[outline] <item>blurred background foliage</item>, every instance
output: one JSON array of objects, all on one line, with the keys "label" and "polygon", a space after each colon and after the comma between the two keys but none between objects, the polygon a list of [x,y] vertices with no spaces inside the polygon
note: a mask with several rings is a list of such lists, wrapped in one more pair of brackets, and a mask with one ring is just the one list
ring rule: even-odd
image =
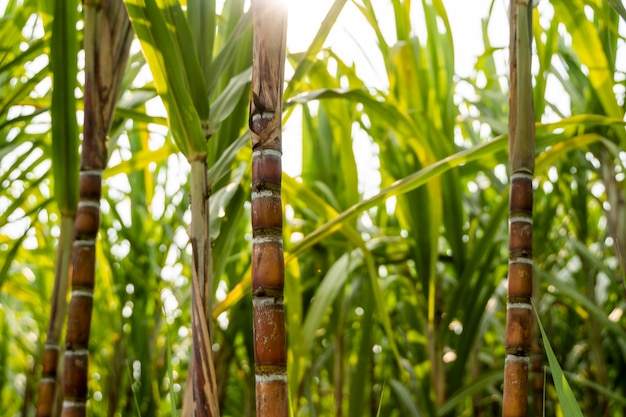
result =
[{"label": "blurred background foliage", "polygon": [[[508,32],[503,0],[487,1],[476,38],[483,52],[462,73],[455,65],[455,29],[448,18],[455,1],[336,0],[307,48],[288,52],[284,140],[302,143],[284,155],[288,169],[283,186],[290,397],[294,416],[495,416],[500,414],[506,289],[508,184],[506,158]],[[626,412],[626,294],[624,264],[626,253],[626,131],[624,127],[626,64],[624,12],[617,2],[598,0],[543,0],[534,11],[534,80],[537,123],[537,163],[535,185],[535,306],[585,416],[623,416]],[[138,44],[134,43],[109,142],[109,167],[105,174],[91,346],[89,415],[95,416],[167,416],[179,413],[185,391],[190,345],[190,271],[188,163],[171,141],[162,107]],[[3,416],[33,416],[50,305],[60,214],[52,194],[54,179],[51,168],[51,76],[49,64],[51,7],[35,0],[2,0],[0,4],[0,406]],[[231,51],[209,91],[221,123],[209,142],[213,254],[216,373],[223,416],[254,416],[254,385],[250,283],[250,152],[246,136],[251,37],[245,1],[228,1],[216,14],[214,49]],[[563,415],[540,352],[533,377],[537,384],[533,402],[548,415]],[[347,12],[357,25],[343,29],[366,59],[355,61],[324,40]],[[78,118],[80,123],[84,62],[78,54]],[[371,67],[378,68],[377,81],[366,75]]]}]

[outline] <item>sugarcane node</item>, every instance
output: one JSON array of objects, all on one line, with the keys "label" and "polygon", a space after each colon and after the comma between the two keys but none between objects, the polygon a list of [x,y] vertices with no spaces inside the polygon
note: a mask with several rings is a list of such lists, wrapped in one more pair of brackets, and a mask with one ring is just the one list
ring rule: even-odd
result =
[{"label": "sugarcane node", "polygon": [[[253,233],[253,239],[258,238],[262,240],[282,240],[282,228],[265,228],[258,226],[253,225],[252,229]],[[263,242],[258,242],[261,243]]]},{"label": "sugarcane node", "polygon": [[268,287],[260,285],[255,286],[253,282],[252,293],[253,297],[260,298],[274,298],[277,304],[281,304],[283,297],[283,288]]},{"label": "sugarcane node", "polygon": [[270,119],[264,118],[264,115],[274,114],[272,113],[265,112],[260,115],[258,113],[251,116],[250,121],[251,139],[253,152],[262,149],[272,149],[277,151],[281,151],[280,140],[277,143],[275,139],[280,137],[281,126],[279,117]]},{"label": "sugarcane node", "polygon": [[[270,171],[267,167],[258,167],[253,164],[253,176],[254,180],[252,181],[253,189],[259,191],[263,189],[263,185],[266,184],[266,188],[272,190],[279,191],[279,193],[281,189],[282,177],[282,169],[279,165],[275,170]],[[254,171],[258,169],[256,173]]]},{"label": "sugarcane node", "polygon": [[269,376],[274,375],[286,375],[287,371],[286,365],[282,365],[255,365],[255,375],[265,375]]},{"label": "sugarcane node", "polygon": [[251,186],[252,191],[260,192],[261,191],[266,190],[275,192],[276,196],[280,199],[281,185],[280,180],[276,182],[272,180],[264,179],[260,179],[262,180],[257,180],[252,182],[252,188]]},{"label": "sugarcane node", "polygon": [[210,124],[209,121],[203,120],[201,122],[201,128],[204,134],[206,142],[207,141],[208,142],[212,135],[210,128]]},{"label": "sugarcane node", "polygon": [[[528,347],[524,347],[519,345],[514,345],[516,346],[507,346],[505,347],[505,351],[507,355],[512,355],[516,356],[520,358],[528,358],[532,350]],[[526,368],[529,366],[525,364]]]},{"label": "sugarcane node", "polygon": [[530,295],[516,296],[508,295],[507,298],[507,304],[525,304],[532,305],[532,299]]},{"label": "sugarcane node", "polygon": [[[266,129],[269,124],[270,120],[262,119],[260,114],[257,114],[252,117],[250,124],[250,128],[255,134],[260,135]],[[254,118],[254,116],[259,116],[258,118]]]},{"label": "sugarcane node", "polygon": [[533,256],[531,248],[527,248],[517,249],[518,248],[511,249],[511,245],[510,243],[509,250],[509,259],[513,261],[515,261],[521,259],[525,259],[532,260]]},{"label": "sugarcane node", "polygon": [[191,154],[188,158],[188,162],[191,164],[194,162],[199,162],[197,161],[204,162],[206,165],[207,156],[208,156],[207,152],[196,152]]},{"label": "sugarcane node", "polygon": [[63,411],[62,416],[65,417],[85,417],[86,413],[86,405],[81,403],[75,403],[71,405],[64,405],[63,407]]},{"label": "sugarcane node", "polygon": [[101,2],[104,0],[82,0],[82,3],[84,6],[91,7],[101,8]]},{"label": "sugarcane node", "polygon": [[259,134],[268,128],[275,116],[275,110],[269,109],[264,102],[264,100],[254,91],[251,92],[251,107],[249,123],[249,127],[254,133]]},{"label": "sugarcane node", "polygon": [[531,260],[533,257],[532,247],[529,247],[530,242],[524,242],[514,241],[510,238],[509,247],[509,259],[512,261],[516,261],[520,259],[526,259]]}]

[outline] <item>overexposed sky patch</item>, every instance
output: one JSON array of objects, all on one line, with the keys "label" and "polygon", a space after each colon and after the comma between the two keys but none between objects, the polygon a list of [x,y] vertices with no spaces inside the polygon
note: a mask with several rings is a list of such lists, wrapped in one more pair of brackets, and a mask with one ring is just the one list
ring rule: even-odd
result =
[{"label": "overexposed sky patch", "polygon": [[[369,24],[352,1],[347,1],[336,23],[325,42],[325,47],[330,47],[348,64],[355,63],[358,75],[369,86],[383,90],[388,87],[383,60],[380,56],[375,35]],[[447,11],[455,47],[455,69],[458,76],[465,77],[471,75],[476,60],[484,51],[482,39],[482,19],[488,15],[492,0],[442,0]],[[289,5],[289,15],[287,35],[287,45],[290,53],[305,52],[311,43],[335,0],[290,0]],[[300,175],[301,165],[301,130],[299,112],[297,108],[284,128],[283,150],[285,155],[283,159],[283,168],[291,176]],[[492,12],[492,20],[488,28],[489,36],[494,47],[506,47],[508,43],[508,18],[506,10],[506,0],[495,0]],[[359,167],[360,191],[369,194],[375,192],[380,181],[379,174],[373,165],[376,160],[370,148],[361,154],[355,154]],[[383,35],[389,44],[395,43],[395,24],[391,2],[386,0],[373,0]],[[420,2],[413,2],[411,17],[415,34],[423,40],[426,35],[422,8]],[[354,141],[360,141],[360,150],[367,149],[356,131]],[[289,67],[286,71],[287,80],[291,75],[292,71]]]}]

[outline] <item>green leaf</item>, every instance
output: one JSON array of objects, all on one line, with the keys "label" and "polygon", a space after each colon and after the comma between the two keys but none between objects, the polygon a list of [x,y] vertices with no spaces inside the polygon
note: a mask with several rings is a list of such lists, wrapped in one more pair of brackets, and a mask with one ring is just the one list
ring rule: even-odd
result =
[{"label": "green leaf", "polygon": [[329,308],[345,285],[351,274],[355,269],[362,266],[364,259],[363,253],[359,248],[349,253],[344,254],[338,261],[333,264],[324,277],[316,292],[303,324],[301,345],[302,343],[302,351],[306,352],[311,349],[316,332],[320,328],[321,323]]},{"label": "green leaf", "polygon": [[226,41],[212,62],[209,71],[209,79],[207,80],[209,96],[213,95],[220,81],[220,78],[226,71],[238,58],[238,54],[242,49],[242,44],[246,39],[250,38],[249,33],[252,27],[252,16],[250,12],[242,14],[230,34],[225,34],[227,37]]},{"label": "green leaf", "polygon": [[539,316],[535,310],[538,326],[541,333],[544,346],[555,385],[560,404],[563,410],[563,415],[570,417],[584,417],[576,399],[553,351],[547,335],[544,329]]},{"label": "green leaf", "polygon": [[[209,118],[209,108],[208,93],[204,75],[195,46],[188,20],[185,17],[180,4],[179,0],[157,0],[162,10],[170,31],[173,36],[175,47],[175,51],[186,75],[185,80],[194,105],[201,121],[207,121]],[[201,22],[201,27],[208,32],[216,30],[214,26],[208,27],[208,25],[215,22],[215,19]]]},{"label": "green leaf", "polygon": [[[584,10],[584,2],[580,0],[559,0],[552,3],[555,10],[572,36],[572,47],[576,52],[581,61],[589,70],[588,78],[607,115],[618,118],[623,116],[623,111],[618,104],[613,89],[613,72],[603,48],[599,33],[593,23],[587,19]],[[624,130],[618,130],[622,138],[626,137]]]},{"label": "green leaf", "polygon": [[252,68],[250,67],[240,74],[231,78],[227,86],[212,104],[212,112],[210,120],[210,124],[212,132],[216,130],[221,122],[230,116],[240,100],[242,94],[247,88],[251,81]]},{"label": "green leaf", "polygon": [[406,386],[399,381],[394,379],[389,380],[389,384],[398,399],[404,410],[406,410],[408,416],[415,417],[422,417],[409,390]]},{"label": "green leaf", "polygon": [[53,79],[51,114],[52,120],[52,166],[54,178],[59,179],[54,182],[54,192],[60,211],[64,215],[74,215],[78,199],[78,127],[76,117],[76,102],[74,91],[76,87],[77,57],[78,43],[76,25],[78,18],[77,7],[79,3],[75,0],[54,0],[54,17],[52,28],[50,63]]},{"label": "green leaf", "polygon": [[212,63],[214,45],[216,28],[216,7],[215,0],[187,0],[187,17],[191,34],[193,38],[199,63],[203,73],[203,79],[207,84],[211,79],[211,75],[209,71]]},{"label": "green leaf", "polygon": [[614,10],[620,15],[622,19],[626,22],[626,9],[624,6],[623,1],[617,0],[608,0],[609,3]]},{"label": "green leaf", "polygon": [[162,98],[169,117],[168,118],[174,140],[181,151],[188,159],[205,158],[207,150],[207,146],[199,115],[192,98],[190,81],[182,63],[188,64],[187,60],[180,59],[182,52],[175,36],[176,28],[168,24],[161,10],[154,0],[125,0],[130,19],[140,41],[147,62],[153,75],[157,91]]}]

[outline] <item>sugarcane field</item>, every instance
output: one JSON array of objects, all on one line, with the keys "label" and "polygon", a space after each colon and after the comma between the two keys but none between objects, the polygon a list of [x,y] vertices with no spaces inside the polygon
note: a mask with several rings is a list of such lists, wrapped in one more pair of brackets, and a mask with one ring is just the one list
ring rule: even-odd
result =
[{"label": "sugarcane field", "polygon": [[626,3],[615,0],[0,0],[0,417],[622,417],[626,413]]}]

